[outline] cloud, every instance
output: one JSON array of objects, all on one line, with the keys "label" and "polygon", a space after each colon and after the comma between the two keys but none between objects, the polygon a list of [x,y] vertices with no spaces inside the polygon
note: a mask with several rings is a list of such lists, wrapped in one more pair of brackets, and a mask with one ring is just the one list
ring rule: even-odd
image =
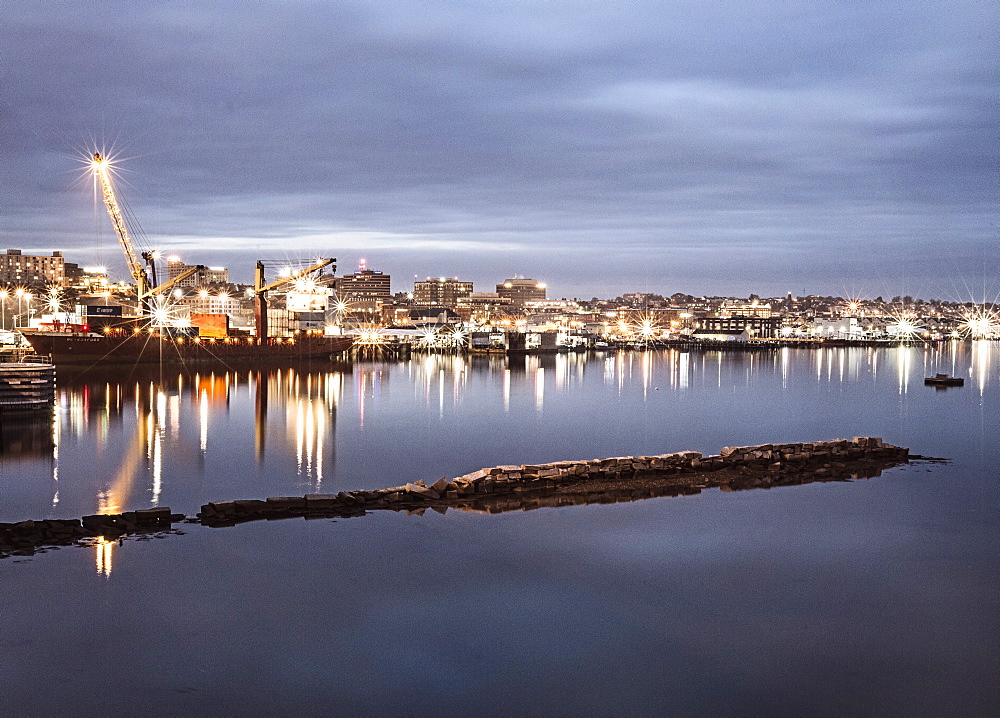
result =
[{"label": "cloud", "polygon": [[[391,266],[399,275],[448,273],[451,266],[489,282],[500,262],[520,260],[519,273],[545,273],[550,286],[583,289],[599,275],[608,292],[628,291],[629,281],[768,293],[793,275],[825,292],[832,276],[879,272],[891,278],[906,247],[907,276],[926,275],[928,285],[950,286],[955,274],[983,273],[981,260],[943,267],[939,256],[995,258],[998,109],[995,13],[984,2],[839,4],[818,8],[814,3],[594,2],[509,3],[465,2],[261,2],[169,3],[152,0],[141,5],[95,2],[19,4],[0,30],[0,139],[9,154],[0,174],[6,200],[0,233],[12,247],[90,251],[96,245],[93,199],[85,183],[74,185],[75,154],[103,141],[129,157],[127,199],[152,242],[237,256],[314,241]],[[642,267],[611,282],[600,270],[611,252]]]}]

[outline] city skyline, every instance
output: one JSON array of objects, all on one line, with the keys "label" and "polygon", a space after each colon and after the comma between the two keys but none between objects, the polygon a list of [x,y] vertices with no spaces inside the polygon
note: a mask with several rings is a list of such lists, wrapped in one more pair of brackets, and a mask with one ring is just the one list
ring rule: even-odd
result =
[{"label": "city skyline", "polygon": [[122,193],[151,245],[206,265],[228,265],[237,281],[248,281],[256,257],[335,255],[341,272],[351,271],[361,257],[393,277],[457,276],[483,286],[520,274],[545,280],[557,296],[615,296],[625,292],[750,295],[920,296],[960,301],[997,299],[997,93],[995,12],[979,3],[842,6],[642,3],[623,9],[596,3],[529,5],[459,4],[263,3],[247,18],[236,3],[152,3],[124,11],[87,1],[7,9],[0,60],[2,135],[9,156],[0,175],[5,201],[0,231],[6,245],[38,253],[61,250],[82,264],[106,263],[114,277],[127,277],[113,234],[80,169],[88,150],[113,150],[122,161]]}]

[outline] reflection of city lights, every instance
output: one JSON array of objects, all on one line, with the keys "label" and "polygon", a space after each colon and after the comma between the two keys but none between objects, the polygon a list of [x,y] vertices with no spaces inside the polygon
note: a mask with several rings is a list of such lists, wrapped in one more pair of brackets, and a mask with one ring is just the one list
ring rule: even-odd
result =
[{"label": "reflection of city lights", "polygon": [[107,578],[111,575],[113,564],[113,556],[114,542],[106,540],[103,536],[99,536],[94,543],[95,553],[95,562],[97,573]]}]

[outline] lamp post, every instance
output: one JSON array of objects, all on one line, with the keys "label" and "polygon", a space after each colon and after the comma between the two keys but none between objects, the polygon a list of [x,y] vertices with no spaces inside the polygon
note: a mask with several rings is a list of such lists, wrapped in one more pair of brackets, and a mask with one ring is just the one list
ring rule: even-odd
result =
[{"label": "lamp post", "polygon": [[15,291],[15,295],[18,301],[18,312],[15,318],[14,327],[16,330],[20,325],[20,320],[22,312],[23,306],[23,298],[26,292],[23,288],[17,288]]},{"label": "lamp post", "polygon": [[2,323],[2,329],[6,331],[6,315],[5,304],[8,297],[9,293],[7,289],[2,289],[0,292],[0,323]]}]

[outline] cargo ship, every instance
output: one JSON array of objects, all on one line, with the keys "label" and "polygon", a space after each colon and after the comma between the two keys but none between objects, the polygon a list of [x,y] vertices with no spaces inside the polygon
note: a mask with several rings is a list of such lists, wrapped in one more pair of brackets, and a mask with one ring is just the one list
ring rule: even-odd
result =
[{"label": "cargo ship", "polygon": [[24,336],[37,354],[48,356],[54,364],[85,363],[214,362],[248,362],[262,364],[270,362],[289,362],[324,359],[349,350],[355,339],[349,335],[305,335],[259,339],[252,337],[211,338],[194,336],[173,336],[168,333],[141,331],[103,334],[79,331],[35,331],[25,330]]},{"label": "cargo ship", "polygon": [[335,264],[333,258],[321,259],[307,268],[267,283],[264,277],[264,263],[258,260],[253,289],[249,290],[254,298],[255,332],[234,334],[229,331],[227,316],[204,337],[198,328],[174,326],[157,309],[168,294],[182,282],[206,269],[203,265],[192,266],[161,283],[157,282],[155,260],[159,253],[150,251],[140,252],[134,244],[112,184],[110,162],[99,153],[94,153],[91,166],[135,286],[139,316],[123,317],[121,307],[101,307],[103,318],[118,322],[100,327],[87,324],[61,324],[57,322],[22,332],[36,354],[49,357],[54,364],[80,363],[125,364],[178,361],[185,362],[251,362],[256,364],[322,359],[347,351],[354,344],[353,336],[297,332],[290,336],[270,337],[268,327],[268,293],[283,288]]}]

